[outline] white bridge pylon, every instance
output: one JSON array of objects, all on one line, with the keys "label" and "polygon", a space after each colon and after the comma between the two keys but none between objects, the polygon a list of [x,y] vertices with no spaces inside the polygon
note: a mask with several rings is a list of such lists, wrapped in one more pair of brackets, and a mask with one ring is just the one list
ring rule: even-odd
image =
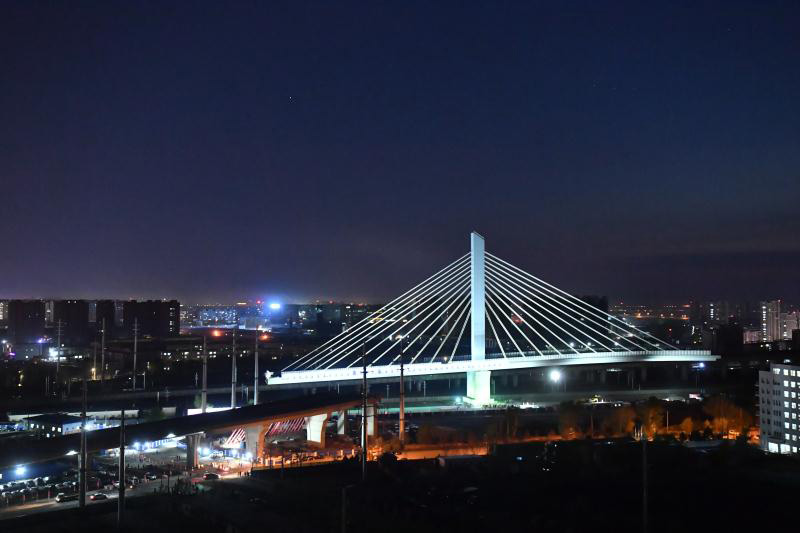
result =
[{"label": "white bridge pylon", "polygon": [[630,362],[684,362],[717,360],[708,351],[679,349],[485,251],[484,237],[472,232],[470,252],[371,314],[357,324],[291,363],[278,375],[268,375],[269,385],[303,384],[360,380],[363,374],[362,363],[366,362],[368,379],[399,377],[401,359],[407,376],[467,373],[467,396],[477,403],[490,402],[491,371],[560,365],[615,364]]}]

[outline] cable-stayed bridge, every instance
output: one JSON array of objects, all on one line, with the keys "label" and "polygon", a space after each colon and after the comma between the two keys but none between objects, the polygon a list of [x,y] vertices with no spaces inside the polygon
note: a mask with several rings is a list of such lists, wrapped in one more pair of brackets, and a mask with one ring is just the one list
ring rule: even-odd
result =
[{"label": "cable-stayed bridge", "polygon": [[365,367],[368,379],[399,377],[402,363],[404,375],[413,376],[467,373],[467,397],[478,402],[490,401],[490,371],[565,365],[712,361],[718,359],[705,350],[683,350],[657,338],[485,251],[484,237],[472,232],[470,252],[371,314],[362,321],[291,363],[278,375],[268,375],[268,383],[276,385],[362,380]]}]

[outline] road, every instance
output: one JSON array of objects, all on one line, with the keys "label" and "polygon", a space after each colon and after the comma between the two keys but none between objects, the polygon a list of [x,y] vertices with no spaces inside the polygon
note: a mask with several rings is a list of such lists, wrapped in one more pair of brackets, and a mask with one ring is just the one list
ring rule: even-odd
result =
[{"label": "road", "polygon": [[[67,509],[79,507],[79,500],[74,500],[61,503],[56,502],[54,498],[49,500],[40,501],[19,505],[14,505],[0,509],[0,520],[13,518],[60,509]],[[133,498],[150,494],[166,485],[166,477],[161,480],[144,481],[132,489],[126,489],[126,498]],[[94,505],[113,500],[118,498],[118,489],[87,490],[87,505]],[[92,501],[88,497],[97,493],[102,493],[107,495],[107,500]],[[170,481],[173,485],[177,480],[184,476],[173,476]]]}]

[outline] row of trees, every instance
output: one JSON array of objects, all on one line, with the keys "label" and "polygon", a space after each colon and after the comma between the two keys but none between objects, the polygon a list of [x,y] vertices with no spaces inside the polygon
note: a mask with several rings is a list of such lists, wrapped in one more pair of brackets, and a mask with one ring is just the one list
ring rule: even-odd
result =
[{"label": "row of trees", "polygon": [[670,409],[670,403],[652,397],[648,400],[635,405],[626,405],[595,412],[591,406],[583,406],[572,403],[563,403],[559,409],[559,424],[558,431],[561,437],[567,439],[579,438],[591,434],[612,437],[631,435],[640,423],[650,439],[658,434],[673,433],[682,433],[687,436],[708,430],[715,434],[727,434],[732,431],[743,435],[753,425],[753,415],[724,396],[715,396],[708,399],[699,407],[682,404],[677,408]]}]

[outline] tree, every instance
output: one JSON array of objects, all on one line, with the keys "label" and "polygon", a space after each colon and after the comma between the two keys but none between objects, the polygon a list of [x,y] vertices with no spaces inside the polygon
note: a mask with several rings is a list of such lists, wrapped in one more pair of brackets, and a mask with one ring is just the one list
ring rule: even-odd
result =
[{"label": "tree", "polygon": [[646,402],[642,403],[637,406],[638,415],[644,427],[646,433],[649,437],[653,437],[658,431],[664,427],[664,423],[665,409],[662,402],[654,397],[650,397]]},{"label": "tree", "polygon": [[579,415],[578,408],[573,402],[563,402],[559,408],[559,434],[565,439],[573,439],[578,437],[580,432],[579,423]]},{"label": "tree", "polygon": [[711,427],[714,432],[726,435],[730,430],[734,430],[740,433],[745,433],[748,428],[752,425],[752,416],[749,412],[738,406],[723,396],[719,395],[710,398],[703,404],[703,411],[712,418]]},{"label": "tree", "polygon": [[680,426],[681,432],[687,435],[691,435],[691,434],[693,430],[693,422],[691,418],[692,417],[687,417],[681,422]]},{"label": "tree", "polygon": [[605,432],[612,435],[621,435],[628,434],[633,431],[634,421],[636,414],[633,408],[627,405],[621,407],[615,408],[606,416],[604,423]]}]

